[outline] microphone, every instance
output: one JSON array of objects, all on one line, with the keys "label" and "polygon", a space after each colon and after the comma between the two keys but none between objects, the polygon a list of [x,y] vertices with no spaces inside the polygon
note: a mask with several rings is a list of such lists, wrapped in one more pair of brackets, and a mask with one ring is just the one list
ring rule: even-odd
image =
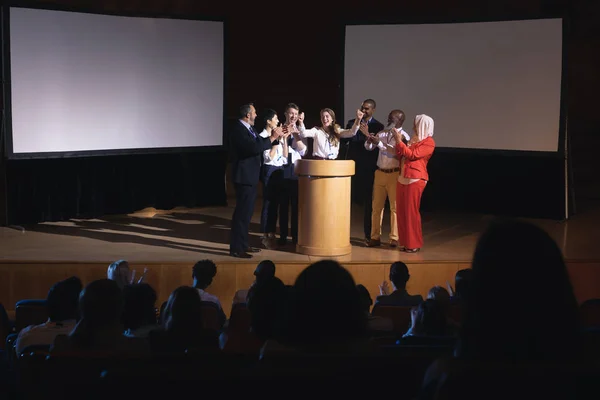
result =
[{"label": "microphone", "polygon": [[346,141],[346,148],[345,153],[344,160],[347,160],[348,155],[349,151],[349,149],[350,141],[348,141],[350,140]]}]

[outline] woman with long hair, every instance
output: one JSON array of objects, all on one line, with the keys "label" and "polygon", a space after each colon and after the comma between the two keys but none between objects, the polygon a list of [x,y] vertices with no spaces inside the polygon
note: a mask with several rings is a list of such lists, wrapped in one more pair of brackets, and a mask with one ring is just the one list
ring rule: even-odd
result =
[{"label": "woman with long hair", "polygon": [[340,142],[340,138],[349,138],[355,136],[359,129],[361,120],[363,115],[362,111],[357,110],[355,122],[351,129],[342,129],[336,122],[335,112],[329,108],[325,108],[320,111],[321,119],[321,126],[316,127],[306,130],[302,120],[300,120],[299,133],[300,139],[313,138],[313,158],[323,160],[334,160],[338,157]]}]

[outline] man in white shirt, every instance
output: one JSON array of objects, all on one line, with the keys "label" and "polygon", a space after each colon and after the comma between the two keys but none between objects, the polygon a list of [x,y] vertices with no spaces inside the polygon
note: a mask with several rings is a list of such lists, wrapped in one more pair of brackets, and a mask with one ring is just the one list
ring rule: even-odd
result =
[{"label": "man in white shirt", "polygon": [[297,243],[298,229],[298,178],[294,170],[298,160],[305,156],[307,148],[306,145],[299,136],[299,131],[296,123],[303,124],[304,117],[304,113],[299,113],[299,107],[294,103],[289,103],[286,108],[285,114],[286,120],[283,127],[285,133],[293,135],[287,139],[288,147],[288,163],[283,167],[284,177],[283,191],[281,193],[281,198],[279,214],[280,237],[278,243],[281,247],[287,245],[288,229],[288,225],[290,221],[289,212],[291,207],[291,237],[293,246]]},{"label": "man in white shirt", "polygon": [[67,335],[72,331],[76,324],[76,319],[79,299],[79,295],[82,289],[82,284],[78,277],[72,277],[65,280],[58,282],[52,286],[47,295],[47,303],[49,319],[45,323],[38,325],[31,325],[21,330],[15,344],[17,354],[19,354],[27,347],[33,345],[53,345],[55,338],[59,335]]},{"label": "man in white shirt", "polygon": [[226,317],[219,299],[214,295],[207,292],[206,290],[212,283],[214,277],[216,276],[217,272],[216,264],[211,260],[206,259],[198,261],[194,266],[192,273],[193,283],[193,287],[197,289],[202,302],[210,302],[217,305],[221,325],[225,324]]},{"label": "man in white shirt", "polygon": [[396,187],[399,170],[399,161],[396,154],[396,143],[394,137],[394,132],[399,132],[406,141],[410,140],[410,136],[401,128],[405,119],[405,113],[401,110],[392,110],[388,117],[388,127],[375,135],[369,133],[366,124],[361,124],[361,131],[367,138],[364,145],[366,150],[371,151],[378,147],[379,151],[377,162],[377,169],[374,174],[371,223],[371,235],[367,247],[375,247],[381,245],[381,229],[383,214],[386,198],[389,199],[390,207],[390,239],[389,243],[390,247],[398,247],[398,233],[396,207]]}]

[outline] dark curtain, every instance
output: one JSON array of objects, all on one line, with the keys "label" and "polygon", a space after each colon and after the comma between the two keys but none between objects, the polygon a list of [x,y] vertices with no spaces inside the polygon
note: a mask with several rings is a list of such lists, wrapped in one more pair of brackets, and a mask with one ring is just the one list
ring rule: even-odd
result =
[{"label": "dark curtain", "polygon": [[507,154],[484,151],[457,151],[437,149],[430,161],[428,167],[430,178],[422,198],[422,206],[424,210],[448,210],[460,212],[479,213],[519,217],[544,218],[560,220],[564,218],[565,197],[564,160],[557,155],[541,155],[535,156],[513,152]]},{"label": "dark curtain", "polygon": [[88,218],[111,214],[127,213],[149,207],[160,209],[169,209],[179,206],[193,207],[226,205],[226,193],[225,178],[227,155],[223,151],[175,154],[129,155],[33,160],[7,160],[8,224],[21,224],[62,220],[75,217]]}]

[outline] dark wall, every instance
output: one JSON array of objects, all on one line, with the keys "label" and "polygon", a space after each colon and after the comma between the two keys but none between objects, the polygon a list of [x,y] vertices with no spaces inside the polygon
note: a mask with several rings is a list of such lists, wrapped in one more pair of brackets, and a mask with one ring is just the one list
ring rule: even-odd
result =
[{"label": "dark wall", "polygon": [[[502,2],[474,0],[372,1],[368,2],[352,0],[339,4],[309,1],[300,3],[260,2],[234,3],[230,1],[212,2],[149,0],[109,0],[87,1],[38,1],[43,5],[54,3],[83,9],[113,12],[136,12],[167,15],[193,15],[201,14],[227,17],[228,61],[225,114],[233,118],[239,105],[252,100],[259,109],[267,107],[282,111],[287,102],[294,101],[305,111],[308,126],[318,123],[318,111],[324,107],[334,108],[342,118],[343,20],[409,20],[467,20],[546,16],[559,13],[570,17],[570,31],[568,39],[567,99],[575,192],[580,201],[599,198],[597,179],[600,164],[590,144],[598,138],[596,130],[600,117],[594,110],[600,81],[596,73],[600,64],[598,53],[600,24],[591,17],[598,14],[598,2],[584,1],[507,0]],[[431,180],[423,200],[424,209],[447,209],[561,218],[564,207],[562,160],[558,159],[476,152],[455,153],[438,150],[431,162]],[[110,204],[104,211],[118,212],[122,209],[152,205],[165,188],[137,187],[145,195],[136,195],[136,200],[114,204],[106,198],[128,186],[127,181],[112,182],[111,177],[122,175],[131,165],[124,160],[82,161],[102,183],[88,192],[105,199],[97,204]],[[11,210],[23,200],[24,193],[31,193],[31,180],[41,179],[40,171],[51,167],[69,170],[73,161],[10,161],[8,166]],[[188,185],[195,184],[215,193],[222,203],[224,171],[212,169],[217,178],[205,182],[206,168],[201,175],[192,170],[177,170],[195,182],[179,182]],[[47,195],[43,190],[35,195],[38,200],[28,201],[29,208],[19,212],[17,221],[33,212],[30,219],[42,220],[53,214],[65,218],[73,215],[71,206],[66,207],[71,212],[43,214],[39,211],[50,205],[42,203]],[[62,182],[58,186],[72,194],[74,189],[67,190],[73,179],[64,180],[56,175]],[[185,197],[175,196],[164,203],[184,205]],[[376,73],[376,63],[365,62],[365,74]],[[115,163],[124,169],[109,174],[106,169]],[[15,197],[15,185],[29,188]],[[196,198],[190,205],[201,205],[206,198]],[[149,159],[142,159],[141,164],[157,165]],[[379,109],[377,116],[381,119],[388,111]],[[209,166],[211,161],[198,154],[198,163],[202,158]],[[85,204],[94,204],[94,198],[88,197]],[[92,214],[103,209],[90,207]],[[74,200],[70,197],[64,201],[72,205]],[[164,170],[165,174],[177,171]]]}]

